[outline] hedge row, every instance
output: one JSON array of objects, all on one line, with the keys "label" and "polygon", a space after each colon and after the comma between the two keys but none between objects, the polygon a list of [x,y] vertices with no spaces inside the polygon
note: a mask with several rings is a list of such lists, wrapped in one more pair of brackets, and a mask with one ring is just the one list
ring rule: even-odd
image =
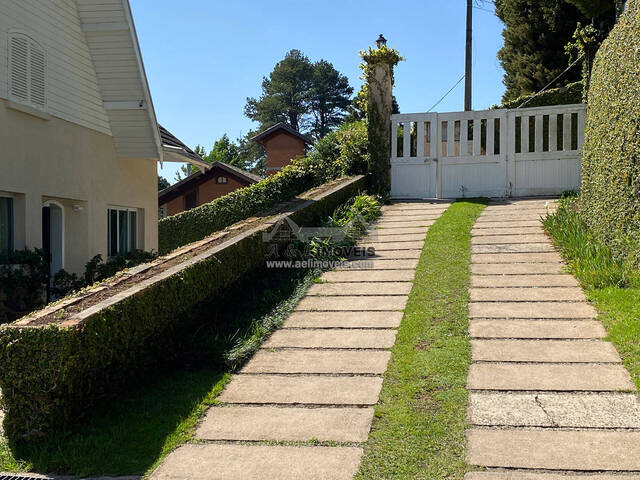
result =
[{"label": "hedge row", "polygon": [[200,207],[160,220],[159,225],[159,254],[165,254],[179,247],[204,238],[237,222],[269,209],[281,202],[288,201],[300,193],[344,175],[363,174],[366,169],[366,152],[367,140],[365,127],[360,121],[345,125],[317,143],[315,148],[307,157],[294,160],[291,164],[277,174],[243,189],[237,190]]},{"label": "hedge row", "polygon": [[625,12],[596,55],[590,88],[582,166],[581,216],[597,236],[619,256],[629,257],[634,264],[640,265],[640,161],[640,0],[629,0]]},{"label": "hedge row", "polygon": [[[527,103],[524,108],[545,106],[554,105],[566,105],[583,103],[583,82],[575,82],[563,87],[548,90],[537,96]],[[533,97],[533,95],[525,95],[503,104],[498,108],[513,109],[517,108],[522,104]]]},{"label": "hedge row", "polygon": [[[167,362],[193,330],[204,321],[216,317],[215,312],[225,304],[220,300],[228,289],[243,279],[249,279],[264,269],[268,244],[263,241],[262,232],[244,235],[235,243],[212,256],[192,264],[184,269],[89,317],[77,326],[67,327],[56,325],[22,328],[7,326],[0,328],[0,385],[5,416],[4,431],[12,443],[18,444],[66,429],[81,418],[95,405],[118,394],[126,387]],[[364,177],[359,177],[307,204],[291,216],[299,225],[309,225],[322,219],[365,187]]]}]

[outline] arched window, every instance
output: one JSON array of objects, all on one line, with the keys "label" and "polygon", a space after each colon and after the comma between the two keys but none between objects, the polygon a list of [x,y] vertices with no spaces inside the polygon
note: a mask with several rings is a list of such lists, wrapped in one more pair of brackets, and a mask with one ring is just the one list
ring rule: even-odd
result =
[{"label": "arched window", "polygon": [[28,105],[44,111],[46,105],[46,56],[42,47],[30,37],[22,33],[12,32],[9,36],[9,99]]}]

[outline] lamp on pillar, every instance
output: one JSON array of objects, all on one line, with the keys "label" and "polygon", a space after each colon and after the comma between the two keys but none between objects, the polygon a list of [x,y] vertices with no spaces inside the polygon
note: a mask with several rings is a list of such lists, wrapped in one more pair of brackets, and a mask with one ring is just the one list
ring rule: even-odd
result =
[{"label": "lamp on pillar", "polygon": [[387,42],[386,38],[385,38],[381,33],[376,41],[377,48],[381,48],[384,46],[386,46]]}]

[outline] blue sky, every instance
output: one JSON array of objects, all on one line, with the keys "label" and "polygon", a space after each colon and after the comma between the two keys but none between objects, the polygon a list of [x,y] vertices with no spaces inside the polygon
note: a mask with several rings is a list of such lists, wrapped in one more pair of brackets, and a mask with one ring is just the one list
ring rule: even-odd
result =
[{"label": "blue sky", "polygon": [[[259,97],[261,80],[290,49],[299,49],[312,60],[326,59],[348,77],[355,90],[361,85],[358,52],[372,44],[380,32],[407,58],[397,67],[395,94],[403,113],[427,111],[464,74],[465,17],[466,0],[406,0],[391,7],[389,1],[363,0],[294,1],[290,0],[258,1],[237,0],[229,2],[206,0],[130,0],[156,111],[159,122],[192,147],[200,143],[209,151],[216,139],[226,133],[233,139],[255,127],[242,113],[247,97]],[[502,80],[503,72],[495,56],[502,43],[500,22],[493,14],[474,8],[474,109],[483,109],[499,102],[504,90]],[[461,110],[463,106],[463,83],[435,109],[440,112]],[[166,164],[160,173],[173,183],[178,164]]]}]

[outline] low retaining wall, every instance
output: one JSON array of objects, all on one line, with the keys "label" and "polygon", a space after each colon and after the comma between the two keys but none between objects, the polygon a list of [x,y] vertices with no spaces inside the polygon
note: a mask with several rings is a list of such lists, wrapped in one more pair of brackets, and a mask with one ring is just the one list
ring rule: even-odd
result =
[{"label": "low retaining wall", "polygon": [[263,240],[263,232],[287,216],[300,225],[311,225],[330,214],[338,206],[365,189],[365,179],[361,176],[347,180],[333,188],[258,226],[143,281],[61,321],[34,325],[22,320],[0,328],[0,382],[5,413],[4,430],[11,442],[28,441],[65,428],[84,416],[96,403],[112,397],[133,381],[154,368],[167,353],[177,348],[187,333],[210,311],[212,302],[241,279],[264,269],[267,244]]}]

